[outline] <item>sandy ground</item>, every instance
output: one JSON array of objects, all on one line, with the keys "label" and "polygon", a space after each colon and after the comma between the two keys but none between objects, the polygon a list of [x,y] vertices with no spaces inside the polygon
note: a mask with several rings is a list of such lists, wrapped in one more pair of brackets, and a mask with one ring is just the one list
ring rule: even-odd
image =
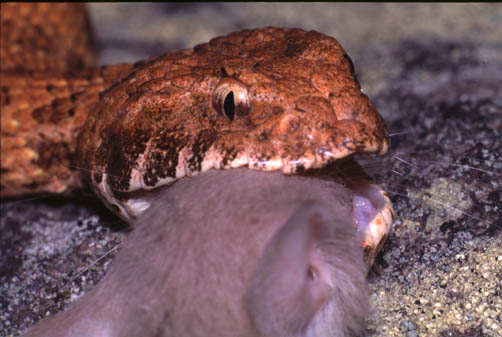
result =
[{"label": "sandy ground", "polygon": [[[395,207],[397,217],[393,231],[369,276],[374,308],[365,336],[502,336],[502,202],[502,85],[502,4],[346,4],[336,3],[302,4],[229,3],[221,4],[156,4],[91,4],[90,9],[103,64],[134,61],[179,48],[185,48],[232,31],[269,25],[314,29],[337,38],[352,57],[361,83],[386,120],[392,135],[392,149],[385,158],[361,158],[369,172],[388,190]],[[56,199],[2,201],[0,224],[0,336],[16,335],[44,313],[57,311],[86,291],[101,277],[116,251],[123,233],[108,229],[118,220],[105,211],[91,195],[83,195],[81,199],[68,201]]]}]

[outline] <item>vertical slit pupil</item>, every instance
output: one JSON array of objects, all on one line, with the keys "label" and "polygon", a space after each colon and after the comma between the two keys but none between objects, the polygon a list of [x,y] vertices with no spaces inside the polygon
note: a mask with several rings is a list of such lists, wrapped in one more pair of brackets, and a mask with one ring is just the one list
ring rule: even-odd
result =
[{"label": "vertical slit pupil", "polygon": [[235,112],[234,95],[232,91],[225,96],[225,98],[223,106],[224,112],[226,117],[231,121],[234,119]]}]

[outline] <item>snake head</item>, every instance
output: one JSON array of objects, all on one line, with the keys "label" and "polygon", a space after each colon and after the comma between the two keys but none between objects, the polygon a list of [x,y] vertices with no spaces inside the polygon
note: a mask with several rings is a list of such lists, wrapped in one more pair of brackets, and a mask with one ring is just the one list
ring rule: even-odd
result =
[{"label": "snake head", "polygon": [[80,134],[78,148],[79,166],[88,170],[91,184],[107,204],[126,218],[135,217],[148,207],[149,203],[143,192],[167,185],[178,179],[211,169],[226,169],[244,166],[260,170],[280,170],[287,174],[300,172],[312,168],[320,168],[335,160],[360,152],[385,153],[390,145],[384,122],[368,98],[362,91],[356,78],[351,60],[335,39],[316,32],[297,29],[269,28],[248,30],[216,38],[191,50],[182,50],[136,64],[130,73],[101,94],[101,98],[93,109]]}]

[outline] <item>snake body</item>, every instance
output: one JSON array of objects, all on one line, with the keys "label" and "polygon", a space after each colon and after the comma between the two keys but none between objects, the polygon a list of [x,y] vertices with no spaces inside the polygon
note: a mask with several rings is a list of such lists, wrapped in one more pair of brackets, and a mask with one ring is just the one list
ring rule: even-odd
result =
[{"label": "snake body", "polygon": [[[95,59],[84,6],[68,4],[2,4],[1,91],[2,126],[1,197],[41,193],[70,193],[88,182],[108,206],[124,219],[134,219],[150,205],[144,196],[149,190],[170,184],[177,179],[212,169],[228,169],[242,166],[262,170],[279,170],[287,174],[302,172],[312,168],[321,168],[334,161],[359,152],[386,153],[389,144],[386,126],[377,111],[359,86],[350,58],[334,38],[312,31],[268,27],[237,32],[188,49],[177,51],[136,63],[101,67],[89,67]],[[384,233],[390,229],[390,204],[386,198],[388,209]]]},{"label": "snake body", "polygon": [[117,76],[97,68],[88,68],[94,65],[96,59],[93,48],[88,18],[83,5],[55,4],[36,4],[2,3],[1,8],[1,88],[0,92],[1,106],[1,196],[5,197],[44,193],[68,193],[76,188],[82,188],[81,179],[73,168],[78,134],[81,126],[87,118],[88,111],[99,98],[99,93],[111,85]]}]

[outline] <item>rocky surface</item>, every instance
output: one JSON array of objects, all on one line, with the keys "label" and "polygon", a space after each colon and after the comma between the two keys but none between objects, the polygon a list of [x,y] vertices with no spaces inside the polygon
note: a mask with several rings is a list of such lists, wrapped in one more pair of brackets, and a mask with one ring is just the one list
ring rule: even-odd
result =
[{"label": "rocky surface", "polygon": [[[379,162],[374,176],[389,190],[398,217],[393,232],[373,270],[374,274],[370,279],[376,313],[372,320],[370,336],[500,336],[502,317],[502,205],[501,201],[502,151],[501,131],[502,127],[502,87],[496,84],[500,75],[500,59],[488,62],[489,54],[501,46],[451,40],[426,39],[419,41],[406,41],[396,46],[395,52],[402,56],[404,73],[395,78],[394,83],[376,97],[377,105],[386,105],[390,130],[394,133],[392,150],[386,158]],[[382,173],[381,167],[392,169]],[[480,57],[483,49],[488,53]]]},{"label": "rocky surface", "polygon": [[[360,158],[368,171],[389,191],[397,216],[393,231],[369,276],[374,312],[369,323],[365,336],[499,336],[502,329],[502,113],[502,37],[502,4],[199,4],[91,4],[91,12],[103,63],[132,61],[182,47],[186,47],[235,30],[270,25],[315,29],[337,38],[353,58],[361,83],[387,121],[392,136],[392,151],[384,158]],[[99,205],[92,195],[84,195],[78,200],[45,199],[29,200],[2,200],[0,207],[0,336],[16,335],[46,312],[56,312],[90,288],[102,276],[118,247],[123,232],[110,230],[110,226],[120,222]]]}]

